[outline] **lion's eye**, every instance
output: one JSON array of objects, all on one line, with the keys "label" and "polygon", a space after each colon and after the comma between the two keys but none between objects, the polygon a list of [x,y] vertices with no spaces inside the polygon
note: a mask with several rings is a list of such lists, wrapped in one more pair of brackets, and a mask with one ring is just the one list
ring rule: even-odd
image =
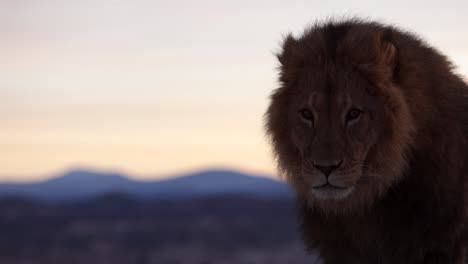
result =
[{"label": "lion's eye", "polygon": [[314,116],[311,110],[305,108],[300,110],[299,109],[299,113],[302,118],[308,121],[313,121],[314,117]]},{"label": "lion's eye", "polygon": [[361,115],[362,111],[356,108],[353,108],[349,110],[346,116],[346,120],[347,122],[358,118]]}]

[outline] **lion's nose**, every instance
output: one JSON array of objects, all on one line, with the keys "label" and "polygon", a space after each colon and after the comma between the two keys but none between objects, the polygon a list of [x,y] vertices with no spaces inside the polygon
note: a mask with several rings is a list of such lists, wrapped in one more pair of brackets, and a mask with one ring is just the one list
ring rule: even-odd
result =
[{"label": "lion's nose", "polygon": [[326,165],[322,164],[314,164],[315,167],[319,170],[327,177],[329,176],[332,171],[340,167],[342,160],[340,161],[335,163],[331,165],[329,164]]}]

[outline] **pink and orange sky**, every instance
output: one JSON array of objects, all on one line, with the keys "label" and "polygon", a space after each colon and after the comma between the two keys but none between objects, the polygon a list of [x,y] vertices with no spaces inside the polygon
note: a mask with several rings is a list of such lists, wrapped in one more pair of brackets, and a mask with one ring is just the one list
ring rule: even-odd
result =
[{"label": "pink and orange sky", "polygon": [[272,53],[278,49],[281,38],[287,32],[300,33],[302,28],[315,20],[335,15],[350,15],[357,14],[390,22],[417,32],[453,59],[461,74],[468,76],[468,4],[461,1],[406,1],[324,1],[160,1],[140,0],[128,1],[106,0],[7,0],[0,3],[0,180],[36,180],[73,167],[87,167],[100,170],[120,170],[142,179],[157,178],[201,168],[222,167],[274,175],[275,168],[262,129],[262,118],[271,89],[276,87],[276,61]]}]

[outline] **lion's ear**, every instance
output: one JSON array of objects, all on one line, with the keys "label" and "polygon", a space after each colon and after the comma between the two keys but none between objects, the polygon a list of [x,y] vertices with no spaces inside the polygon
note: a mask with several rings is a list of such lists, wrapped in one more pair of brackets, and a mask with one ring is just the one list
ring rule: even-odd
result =
[{"label": "lion's ear", "polygon": [[[376,81],[383,81],[394,80],[398,78],[397,76],[396,67],[398,63],[398,52],[396,46],[392,43],[386,40],[377,41],[376,49],[376,53],[374,58],[374,62],[370,65],[367,65],[363,68],[367,68],[368,72],[373,76]],[[366,67],[371,66],[371,69]]]},{"label": "lion's ear", "polygon": [[351,34],[348,40],[347,49],[343,52],[351,57],[353,63],[361,70],[367,74],[373,79],[378,82],[391,80],[395,80],[397,77],[396,69],[398,64],[398,50],[394,43],[392,43],[391,32],[376,33],[369,36],[369,34],[363,35],[359,35],[359,32],[355,34]]},{"label": "lion's ear", "polygon": [[393,71],[394,69],[397,64],[397,50],[394,44],[392,43],[387,41],[383,41],[381,44],[381,48],[379,56],[379,63],[388,67]]},{"label": "lion's ear", "polygon": [[278,55],[277,53],[277,57],[282,67],[284,67],[288,65],[291,60],[292,62],[294,55],[293,55],[297,44],[297,40],[290,34],[288,34],[284,39],[282,46],[282,50]]},{"label": "lion's ear", "polygon": [[280,68],[279,80],[284,84],[288,84],[293,80],[296,73],[297,67],[294,66],[297,61],[297,58],[301,56],[298,53],[297,44],[298,44],[297,40],[290,34],[284,38],[281,52],[277,56],[280,63]]}]

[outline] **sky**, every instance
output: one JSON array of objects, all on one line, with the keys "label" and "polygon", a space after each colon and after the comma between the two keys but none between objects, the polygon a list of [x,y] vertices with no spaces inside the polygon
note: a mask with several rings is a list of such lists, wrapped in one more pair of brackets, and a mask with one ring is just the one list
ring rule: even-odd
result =
[{"label": "sky", "polygon": [[121,171],[140,179],[156,179],[194,170],[210,168],[226,168],[275,176],[275,166],[263,129],[263,116],[271,91],[278,86],[276,79],[278,64],[273,54],[279,49],[282,37],[289,32],[299,35],[303,28],[317,20],[329,17],[357,15],[393,24],[417,33],[452,59],[461,75],[468,76],[468,1],[462,1],[338,1],[217,1],[213,0],[183,1],[134,0],[130,1],[104,0],[0,0],[0,180],[30,181],[44,179],[55,173],[72,168]]}]

